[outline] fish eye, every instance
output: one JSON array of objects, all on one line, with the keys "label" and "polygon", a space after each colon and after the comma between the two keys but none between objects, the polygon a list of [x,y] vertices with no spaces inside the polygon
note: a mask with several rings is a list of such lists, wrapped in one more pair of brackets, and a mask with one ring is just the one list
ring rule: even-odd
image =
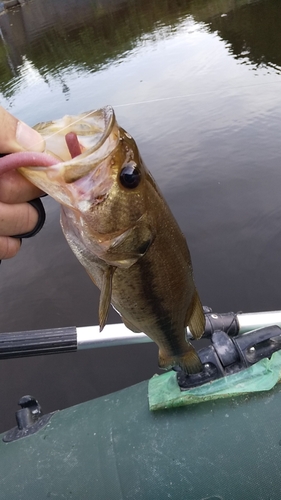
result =
[{"label": "fish eye", "polygon": [[135,188],[139,185],[141,178],[141,174],[139,169],[136,163],[132,161],[123,166],[123,167],[120,174],[120,181],[122,185],[126,188],[131,189]]}]

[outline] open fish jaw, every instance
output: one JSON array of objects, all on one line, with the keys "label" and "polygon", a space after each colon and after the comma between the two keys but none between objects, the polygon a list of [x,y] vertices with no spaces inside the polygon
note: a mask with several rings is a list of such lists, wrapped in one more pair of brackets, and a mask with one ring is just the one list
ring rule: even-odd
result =
[{"label": "open fish jaw", "polygon": [[[53,166],[43,167],[23,167],[19,169],[22,174],[38,187],[50,195],[60,203],[84,212],[89,210],[90,206],[101,202],[106,196],[113,183],[110,177],[110,165],[108,165],[107,158],[118,145],[120,138],[119,130],[112,107],[108,106],[100,110],[84,113],[78,116],[67,116],[55,121],[37,124],[34,128],[38,130],[45,140],[45,151],[62,161]],[[77,136],[78,141],[82,151],[80,155],[72,159],[64,137],[69,132],[74,132]]]},{"label": "open fish jaw", "polygon": [[[46,151],[60,158],[64,161],[71,160],[71,157],[65,141],[65,137],[67,133],[71,132],[75,133],[82,148],[82,157],[87,157],[98,150],[98,157],[95,159],[101,158],[104,154],[104,150],[100,148],[106,140],[111,137],[111,133],[116,121],[114,111],[111,106],[107,106],[101,109],[83,113],[78,116],[73,116],[67,115],[60,119],[44,123],[37,124],[34,128],[42,135],[45,140],[45,147]],[[84,150],[86,155],[83,155]]]}]

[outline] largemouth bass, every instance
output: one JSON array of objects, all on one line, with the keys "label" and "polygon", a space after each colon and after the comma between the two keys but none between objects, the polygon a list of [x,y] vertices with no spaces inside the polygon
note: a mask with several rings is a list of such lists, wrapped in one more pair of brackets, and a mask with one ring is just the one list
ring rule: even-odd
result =
[{"label": "largemouth bass", "polygon": [[203,368],[194,347],[185,339],[187,325],[195,339],[200,338],[204,330],[205,320],[200,300],[194,284],[191,260],[185,238],[151,175],[143,163],[134,139],[118,125],[112,108],[108,106],[100,110],[76,116],[68,116],[56,121],[40,124],[35,127],[46,140],[46,152],[53,155],[60,163],[50,166],[20,168],[21,173],[33,183],[51,196],[61,204],[61,225],[66,238],[76,256],[100,290],[99,319],[101,331],[105,325],[110,303],[119,312],[125,325],[134,332],[143,332],[159,345],[159,366],[166,369],[176,365],[189,373],[195,373]]}]

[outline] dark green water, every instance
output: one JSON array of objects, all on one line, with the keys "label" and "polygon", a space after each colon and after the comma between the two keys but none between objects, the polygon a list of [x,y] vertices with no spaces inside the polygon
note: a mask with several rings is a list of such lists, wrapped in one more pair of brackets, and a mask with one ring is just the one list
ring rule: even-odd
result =
[{"label": "dark green water", "polygon": [[[161,188],[187,239],[192,255],[196,282],[203,302],[217,311],[255,311],[281,309],[281,195],[281,5],[280,0],[178,0],[131,0],[125,1],[103,0],[34,0],[0,15],[0,103],[29,124],[78,113],[110,104],[114,106],[119,123],[133,135],[148,166]],[[31,241],[25,241],[19,256],[1,264],[0,311],[2,332],[72,325],[79,326],[97,324],[98,293],[64,241],[59,225],[59,207],[50,199],[45,199],[47,222],[43,231]],[[12,425],[17,399],[25,393],[35,394],[46,412],[107,393],[149,377],[157,370],[157,348],[152,345],[117,348],[68,355],[0,362],[0,431]],[[111,311],[110,322],[116,322],[120,319]]]}]

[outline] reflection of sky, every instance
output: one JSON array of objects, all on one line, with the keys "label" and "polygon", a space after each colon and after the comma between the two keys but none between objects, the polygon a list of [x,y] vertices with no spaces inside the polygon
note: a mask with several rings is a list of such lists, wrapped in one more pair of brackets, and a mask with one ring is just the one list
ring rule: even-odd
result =
[{"label": "reflection of sky", "polygon": [[185,86],[186,80],[186,72],[192,72],[200,76],[200,67],[207,62],[202,59],[200,65],[196,62],[198,50],[197,44],[198,38],[197,34],[203,28],[197,24],[189,17],[185,22],[180,25],[176,31],[171,31],[160,27],[149,35],[145,35],[138,43],[136,48],[100,71],[93,74],[87,70],[83,71],[80,66],[78,71],[74,66],[66,69],[57,68],[52,75],[45,74],[44,69],[40,73],[25,57],[20,70],[20,74],[13,82],[13,90],[19,93],[13,101],[13,107],[21,106],[21,101],[29,102],[32,95],[32,100],[37,98],[41,100],[42,87],[46,87],[43,94],[51,93],[52,98],[61,100],[62,82],[66,83],[72,94],[82,93],[93,94],[93,84],[94,88],[95,100],[101,103],[107,95],[106,100],[111,100],[114,95],[118,101],[127,103],[130,96],[133,101],[147,100],[159,95],[167,97],[174,93],[175,88],[181,81]]},{"label": "reflection of sky", "polygon": [[[274,73],[270,74],[267,68],[258,70],[252,66],[243,67],[229,55],[225,44],[214,34],[209,34],[204,28],[204,24],[197,24],[189,17],[173,32],[161,29],[141,39],[135,49],[114,63],[95,73],[81,70],[81,65],[77,73],[75,67],[64,69],[57,68],[55,75],[41,74],[25,57],[18,76],[13,80],[13,86],[17,93],[12,102],[11,109],[23,112],[33,103],[40,102],[40,118],[44,112],[51,116],[60,104],[59,112],[65,112],[64,109],[73,108],[73,112],[92,106],[96,107],[109,102],[115,105],[152,101],[159,99],[175,99],[183,96],[188,99],[195,95],[224,92],[243,87],[279,82],[279,78]],[[7,106],[11,103],[1,95],[2,103]],[[64,85],[68,88],[67,96],[63,96]],[[262,83],[257,77],[267,76]]]},{"label": "reflection of sky", "polygon": [[[250,128],[254,121],[266,119],[266,114],[279,113],[281,105],[280,76],[263,68],[258,69],[253,66],[241,64],[231,56],[225,43],[214,33],[209,33],[203,24],[196,23],[189,17],[178,26],[177,31],[168,31],[162,28],[140,40],[136,48],[117,61],[97,72],[77,70],[73,67],[58,69],[56,75],[40,74],[26,58],[20,70],[20,76],[14,79],[14,86],[18,89],[10,102],[2,97],[2,104],[10,107],[12,111],[30,124],[55,118],[67,114],[73,114],[111,104],[115,107],[120,123],[148,147],[152,143],[161,150],[164,144],[177,143],[182,161],[188,155],[190,159],[199,154],[203,139],[208,142],[216,134],[221,140],[220,151],[215,154],[223,154],[225,141],[230,130],[235,135],[237,131]],[[173,162],[174,148],[170,147],[166,164]]]},{"label": "reflection of sky", "polygon": [[23,62],[20,68],[19,73],[19,79],[23,84],[26,87],[37,83],[43,79],[38,69],[24,56],[23,58]]}]

